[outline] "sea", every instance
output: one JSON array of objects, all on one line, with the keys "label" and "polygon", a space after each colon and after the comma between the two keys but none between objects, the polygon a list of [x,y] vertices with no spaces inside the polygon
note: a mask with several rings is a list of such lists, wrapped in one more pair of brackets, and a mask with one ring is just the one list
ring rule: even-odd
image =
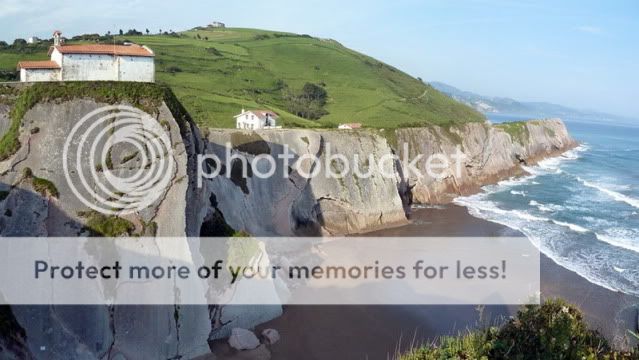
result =
[{"label": "sea", "polygon": [[[563,118],[571,135],[581,144],[577,147],[558,157],[548,159],[525,169],[530,175],[506,180],[483,188],[483,192],[471,196],[455,198],[455,204],[467,207],[471,215],[507,226],[523,233],[547,256],[563,267],[576,273],[591,282],[611,290],[639,296],[639,124],[618,124],[604,119],[598,120],[573,118]],[[527,117],[496,114],[488,114],[488,118],[494,123],[522,120]]]}]

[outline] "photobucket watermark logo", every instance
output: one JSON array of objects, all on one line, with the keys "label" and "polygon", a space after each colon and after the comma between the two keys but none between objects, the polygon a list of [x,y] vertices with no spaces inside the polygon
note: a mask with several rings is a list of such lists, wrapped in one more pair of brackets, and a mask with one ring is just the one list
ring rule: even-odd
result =
[{"label": "photobucket watermark logo", "polygon": [[103,107],[89,113],[76,124],[68,135],[63,149],[63,165],[67,183],[74,194],[83,204],[100,213],[112,215],[124,215],[145,209],[159,198],[169,186],[173,175],[175,166],[170,136],[158,121],[144,112],[129,106],[117,105]]},{"label": "photobucket watermark logo", "polygon": [[281,145],[281,152],[274,154],[249,155],[233,148],[232,143],[226,143],[224,156],[219,156],[215,154],[199,154],[197,163],[198,187],[202,187],[204,180],[209,180],[221,176],[234,179],[251,177],[261,179],[267,179],[276,176],[287,179],[294,173],[303,178],[309,179],[321,176],[334,179],[343,179],[347,177],[355,177],[359,179],[366,179],[378,176],[397,180],[400,172],[404,178],[418,179],[429,178],[435,180],[442,180],[452,176],[458,178],[462,177],[463,162],[466,156],[458,145],[452,153],[434,153],[427,156],[423,154],[411,154],[408,143],[402,144],[401,157],[392,152],[379,155],[373,154],[361,154],[349,151],[339,152],[335,151],[330,143],[325,143],[323,153],[321,157],[307,152],[298,155],[290,149],[288,144]]}]

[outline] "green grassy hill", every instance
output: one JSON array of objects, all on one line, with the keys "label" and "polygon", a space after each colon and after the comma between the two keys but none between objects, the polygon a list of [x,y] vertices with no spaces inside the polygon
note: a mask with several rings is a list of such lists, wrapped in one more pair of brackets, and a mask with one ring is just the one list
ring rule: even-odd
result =
[{"label": "green grassy hill", "polygon": [[[214,127],[234,127],[234,116],[243,108],[269,108],[280,114],[284,126],[313,127],[332,127],[344,122],[362,122],[366,127],[383,128],[437,124],[447,125],[472,121],[484,121],[483,115],[455,101],[416,79],[386,64],[344,47],[336,41],[313,38],[309,36],[249,29],[228,28],[222,29],[197,28],[177,35],[119,36],[118,40],[125,39],[151,47],[156,53],[156,81],[169,84],[196,121],[203,125]],[[306,120],[287,112],[285,93],[301,89],[306,82],[322,85],[328,94],[327,114],[317,120]],[[46,59],[46,46],[19,53],[10,49],[0,50],[0,70],[13,70],[19,59]]]}]

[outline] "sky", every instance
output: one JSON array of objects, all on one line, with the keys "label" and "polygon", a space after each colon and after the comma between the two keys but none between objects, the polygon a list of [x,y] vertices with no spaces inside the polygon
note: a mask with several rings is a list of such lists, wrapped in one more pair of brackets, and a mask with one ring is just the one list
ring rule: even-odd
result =
[{"label": "sky", "polygon": [[337,40],[346,46],[372,56],[423,80],[444,82],[461,89],[489,96],[507,96],[523,101],[546,101],[582,109],[597,110],[639,119],[639,0],[589,0],[536,1],[528,0],[366,0],[244,0],[240,1],[196,0],[102,0],[94,4],[85,0],[0,0],[0,40],[11,41],[16,37],[25,38],[34,35],[48,38],[55,28],[70,36],[85,33],[116,32],[120,29],[183,30],[219,20],[231,27],[247,27],[301,33]]}]

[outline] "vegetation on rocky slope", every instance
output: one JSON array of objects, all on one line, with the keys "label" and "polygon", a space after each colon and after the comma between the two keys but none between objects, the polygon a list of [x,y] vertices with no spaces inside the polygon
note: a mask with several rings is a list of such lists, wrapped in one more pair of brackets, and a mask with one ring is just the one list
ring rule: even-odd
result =
[{"label": "vegetation on rocky slope", "polygon": [[510,122],[493,125],[497,128],[501,129],[510,135],[513,141],[522,144],[527,144],[529,136],[529,132],[525,121],[519,121],[517,122]]},{"label": "vegetation on rocky slope", "polygon": [[639,350],[624,352],[613,350],[607,341],[596,331],[588,329],[581,312],[575,307],[560,300],[549,300],[541,306],[528,305],[522,308],[516,316],[500,327],[491,327],[483,330],[471,331],[466,334],[455,337],[443,337],[435,344],[421,347],[401,356],[400,360],[476,359],[626,359],[639,359]]},{"label": "vegetation on rocky slope", "polygon": [[67,82],[65,83],[35,83],[29,86],[24,86],[17,90],[13,88],[15,99],[11,107],[10,115],[11,123],[7,131],[0,139],[0,161],[6,159],[13,154],[20,148],[19,133],[23,118],[27,111],[37,104],[52,101],[62,101],[80,98],[86,98],[97,102],[109,104],[127,103],[151,114],[156,113],[162,102],[166,103],[182,130],[186,122],[190,121],[190,116],[171,91],[169,87],[156,84],[120,82]]},{"label": "vegetation on rocky slope", "polygon": [[[200,125],[211,127],[234,127],[234,116],[243,108],[266,108],[281,114],[281,124],[287,127],[332,127],[345,122],[360,122],[366,126],[378,128],[403,127],[407,124],[435,124],[442,125],[484,120],[484,116],[469,107],[455,101],[419,80],[389,65],[345,47],[333,40],[314,38],[310,36],[251,29],[228,28],[224,29],[197,28],[177,34],[130,36],[115,36],[116,41],[127,40],[150,46],[156,52],[156,80],[171,86],[178,98]],[[300,100],[296,93],[307,84],[319,86],[326,92],[326,105],[316,109],[311,101],[312,118],[320,116],[319,120],[308,120],[296,115],[306,116],[310,112],[299,108],[298,103],[291,104],[291,99]],[[33,52],[16,54],[12,49],[0,49],[0,70],[14,71],[18,60],[47,59],[46,47],[38,47]]]}]

